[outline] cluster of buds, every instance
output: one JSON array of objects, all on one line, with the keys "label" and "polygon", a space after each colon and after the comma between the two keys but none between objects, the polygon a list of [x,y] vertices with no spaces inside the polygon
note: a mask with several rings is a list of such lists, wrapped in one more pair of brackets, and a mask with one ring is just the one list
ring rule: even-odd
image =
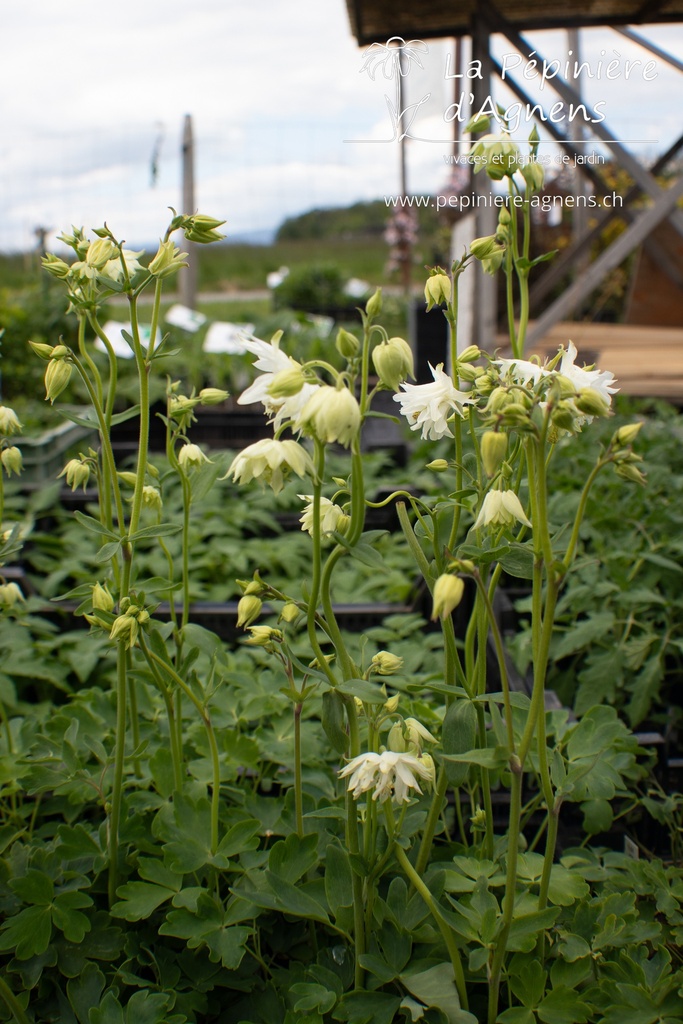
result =
[{"label": "cluster of buds", "polygon": [[237,609],[238,613],[237,626],[245,629],[251,626],[259,616],[261,612],[263,603],[261,597],[264,591],[264,586],[259,580],[253,580],[246,583],[242,581],[238,581],[243,589],[243,595],[239,600]]},{"label": "cluster of buds", "polygon": [[85,492],[91,473],[91,468],[96,458],[96,454],[91,448],[87,456],[80,452],[78,458],[74,458],[68,461],[58,478],[65,477],[67,485],[71,487],[72,493],[80,486]]},{"label": "cluster of buds", "polygon": [[433,267],[426,282],[424,292],[427,305],[426,308],[428,312],[435,306],[441,306],[442,304],[450,302],[451,297],[452,285],[450,277],[439,267]]},{"label": "cluster of buds", "polygon": [[170,231],[183,230],[185,237],[188,241],[203,244],[219,241],[224,237],[217,229],[226,222],[202,214],[186,215],[177,215],[174,210],[174,216],[170,226]]},{"label": "cluster of buds", "polygon": [[500,243],[498,233],[492,235],[479,237],[473,240],[470,244],[470,252],[480,263],[485,273],[493,275],[497,272],[502,264],[506,249],[505,246]]},{"label": "cluster of buds", "polygon": [[618,475],[627,480],[641,485],[645,484],[645,475],[637,464],[642,461],[642,457],[633,452],[631,446],[637,435],[642,425],[641,423],[634,423],[620,427],[613,436],[609,447],[612,462]]},{"label": "cluster of buds", "polygon": [[123,642],[128,650],[137,643],[140,627],[145,625],[149,620],[150,616],[147,610],[127,598],[123,598],[120,607],[121,612],[113,621],[109,634],[112,641]]}]

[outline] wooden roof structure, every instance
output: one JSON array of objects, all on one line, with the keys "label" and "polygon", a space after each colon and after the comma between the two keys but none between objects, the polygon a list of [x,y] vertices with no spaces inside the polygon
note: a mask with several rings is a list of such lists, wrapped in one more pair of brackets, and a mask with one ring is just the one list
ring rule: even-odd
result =
[{"label": "wooden roof structure", "polygon": [[[431,0],[427,3],[416,0],[347,0],[348,15],[353,33],[361,46],[386,40],[388,36],[397,35],[405,39],[420,38],[443,38],[470,35],[474,17],[495,6],[485,0]],[[650,24],[683,21],[683,0],[571,0],[562,2],[543,0],[497,0],[495,10],[507,23],[518,31]]]},{"label": "wooden roof structure", "polygon": [[[471,52],[485,70],[481,81],[473,82],[474,111],[479,110],[497,75],[521,102],[538,109],[530,98],[525,80],[505,73],[490,53],[490,35],[501,34],[519,53],[543,62],[543,55],[527,41],[522,32],[545,29],[612,28],[683,74],[683,62],[627,26],[683,22],[683,0],[467,0],[346,0],[350,24],[360,46],[407,40],[471,36]],[[672,243],[676,251],[683,242],[683,173],[672,171],[683,145],[683,133],[649,166],[645,166],[612,134],[605,120],[592,114],[586,130],[593,133],[596,144],[606,143],[613,158],[634,180],[621,208],[601,208],[593,224],[583,224],[573,242],[532,285],[531,314],[536,318],[526,339],[530,346],[551,335],[556,324],[578,314],[596,287],[633,252],[642,246],[648,256],[651,275],[665,275],[677,298],[683,299],[683,267],[680,260],[671,258]],[[477,272],[472,301],[473,326],[468,338],[484,347],[496,332],[496,302],[494,278]],[[572,136],[543,115],[543,128],[578,167],[597,197],[606,195],[608,188],[604,178],[578,155],[585,152]],[[626,227],[592,263],[589,258],[592,244],[615,216],[626,222]],[[555,99],[574,105],[584,102],[575,84],[559,75],[546,82]],[[470,238],[494,233],[497,216],[488,210],[477,210]],[[571,280],[563,292],[544,308],[543,302],[570,273]],[[474,189],[488,188],[483,174],[470,181]],[[683,102],[683,90],[670,101],[675,108]],[[683,323],[679,341],[683,345]]]}]

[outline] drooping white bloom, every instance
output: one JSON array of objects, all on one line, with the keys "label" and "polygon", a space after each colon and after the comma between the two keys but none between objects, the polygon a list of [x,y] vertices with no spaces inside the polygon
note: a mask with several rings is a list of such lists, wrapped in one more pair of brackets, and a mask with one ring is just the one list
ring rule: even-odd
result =
[{"label": "drooping white bloom", "polygon": [[507,527],[511,526],[517,521],[529,527],[533,526],[526,516],[520,500],[513,490],[491,490],[486,494],[478,516],[474,524],[475,529],[487,525]]},{"label": "drooping white bloom", "polygon": [[309,399],[318,388],[317,384],[305,383],[296,394],[285,397],[274,397],[268,392],[276,375],[284,371],[292,371],[292,362],[289,356],[279,348],[279,338],[277,337],[270,344],[256,338],[244,339],[243,344],[246,349],[258,357],[253,366],[263,373],[246,389],[238,399],[238,404],[243,405],[261,402],[269,418],[273,420],[275,431],[287,419],[296,419]]},{"label": "drooping white bloom", "polygon": [[299,443],[289,438],[283,441],[267,438],[250,445],[235,457],[223,479],[232,475],[233,480],[240,483],[246,483],[261,476],[265,482],[269,483],[275,493],[281,491],[284,481],[284,473],[290,469],[302,479],[306,473],[314,474],[314,467],[310,456]]},{"label": "drooping white bloom", "polygon": [[[349,518],[340,506],[325,497],[320,498],[320,521],[322,534],[329,534],[339,530],[347,524]],[[312,535],[314,526],[314,503],[312,495],[297,495],[300,499],[307,502],[300,520],[302,529]]]},{"label": "drooping white bloom", "polygon": [[353,758],[339,773],[340,778],[350,776],[348,789],[356,800],[364,793],[373,790],[372,799],[382,803],[391,796],[395,804],[399,805],[410,800],[410,790],[415,790],[418,795],[422,793],[416,776],[431,782],[431,773],[428,765],[423,765],[418,758],[410,754],[391,751],[384,751],[383,753],[369,752]]},{"label": "drooping white bloom", "polygon": [[400,403],[402,413],[408,421],[412,430],[421,430],[422,439],[437,440],[445,436],[453,436],[446,420],[454,413],[463,416],[463,405],[476,403],[476,399],[454,387],[451,377],[443,371],[443,364],[438,364],[436,368],[429,365],[434,381],[426,384],[414,385],[406,383],[401,384],[404,393],[393,395],[394,400]]},{"label": "drooping white bloom", "polygon": [[315,437],[324,443],[329,444],[337,442],[346,447],[350,445],[361,427],[361,413],[359,403],[348,387],[337,388],[329,385],[321,385],[301,410],[295,423],[295,427]]},{"label": "drooping white bloom", "polygon": [[538,363],[527,360],[512,358],[502,358],[494,361],[494,365],[498,367],[502,377],[512,383],[534,387],[544,377],[550,375],[548,371]]},{"label": "drooping white bloom", "polygon": [[574,343],[570,341],[567,350],[563,353],[559,368],[559,373],[570,380],[578,392],[582,391],[587,388],[594,389],[607,404],[611,406],[611,396],[619,390],[617,387],[613,386],[616,382],[613,374],[609,371],[603,371],[576,366],[575,361],[578,353]]}]

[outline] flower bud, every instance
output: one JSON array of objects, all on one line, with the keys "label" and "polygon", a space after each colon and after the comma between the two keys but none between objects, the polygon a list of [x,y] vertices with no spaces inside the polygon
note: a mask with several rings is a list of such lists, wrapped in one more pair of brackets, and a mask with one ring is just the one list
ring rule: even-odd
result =
[{"label": "flower bud", "polygon": [[53,346],[41,343],[30,341],[28,343],[37,356],[47,361],[52,358],[53,350]]},{"label": "flower bud", "polygon": [[371,320],[375,318],[380,314],[382,307],[382,295],[381,288],[377,288],[373,295],[368,300],[366,304],[366,315]]},{"label": "flower bud", "polygon": [[431,310],[435,304],[439,306],[450,301],[451,295],[451,279],[438,267],[437,271],[428,278],[426,282],[424,292],[427,305],[427,311]]},{"label": "flower bud", "polygon": [[223,403],[229,396],[229,392],[216,388],[205,388],[199,391],[199,398],[202,405],[207,406],[217,405]]},{"label": "flower bud", "polygon": [[396,694],[388,699],[383,706],[383,710],[389,714],[396,712],[400,702],[400,694]]},{"label": "flower bud", "polygon": [[471,363],[477,360],[481,355],[481,349],[476,345],[470,345],[457,355],[457,359],[458,363]]},{"label": "flower bud", "polygon": [[41,260],[43,269],[57,278],[64,279],[68,276],[71,269],[70,265],[53,254],[46,254]]},{"label": "flower bud", "polygon": [[106,584],[104,586],[97,582],[92,588],[92,603],[94,611],[103,611],[109,613],[113,612],[114,606],[114,600]]},{"label": "flower bud", "polygon": [[178,461],[181,469],[186,472],[193,468],[197,468],[205,462],[211,462],[198,445],[190,443],[186,443],[181,448],[178,454]]},{"label": "flower bud", "polygon": [[642,421],[636,423],[628,424],[621,427],[616,431],[612,439],[612,447],[617,448],[625,447],[633,443],[642,426]]},{"label": "flower bud", "polygon": [[23,467],[23,463],[21,451],[18,447],[12,446],[2,450],[0,457],[3,467],[9,477],[13,472],[17,475],[21,474]]},{"label": "flower bud", "polygon": [[404,662],[403,658],[392,654],[386,651],[380,651],[373,656],[371,663],[374,671],[381,675],[392,675],[399,671],[402,667]]},{"label": "flower bud", "polygon": [[274,373],[270,382],[267,388],[267,392],[269,396],[275,399],[286,398],[292,397],[300,392],[305,382],[305,378],[301,365],[290,357],[290,367]]},{"label": "flower bud", "polygon": [[464,582],[460,577],[447,574],[443,574],[436,580],[433,590],[433,597],[432,622],[439,617],[446,618],[460,603],[464,593]]},{"label": "flower bud", "polygon": [[169,240],[160,242],[158,250],[156,254],[148,266],[149,272],[154,276],[160,279],[165,278],[175,273],[182,267],[188,266],[187,259],[189,253],[183,253],[174,245],[173,241]]},{"label": "flower bud", "polygon": [[16,582],[10,582],[0,585],[0,607],[7,608],[12,608],[19,602],[24,602],[25,599],[22,591]]},{"label": "flower bud", "polygon": [[172,394],[168,400],[168,409],[169,415],[176,419],[181,418],[194,409],[200,402],[200,398],[196,397],[190,397],[180,394]]},{"label": "flower bud", "polygon": [[381,383],[391,390],[398,391],[400,384],[408,378],[414,376],[413,355],[409,345],[401,337],[395,337],[386,342],[382,342],[374,348],[372,354],[373,364]]},{"label": "flower bud", "polygon": [[544,181],[544,167],[536,160],[532,160],[525,164],[521,168],[521,173],[529,189],[537,192],[543,187]]},{"label": "flower bud", "polygon": [[224,236],[215,229],[225,224],[225,220],[218,220],[205,215],[197,214],[186,219],[185,223],[184,232],[186,239],[201,244],[207,244],[216,241],[222,240]]},{"label": "flower bud", "polygon": [[145,507],[157,511],[161,511],[162,507],[162,498],[160,492],[156,487],[149,485],[144,485],[142,492],[142,502]]},{"label": "flower bud", "polygon": [[408,746],[404,734],[403,722],[399,721],[394,723],[388,733],[386,743],[389,750],[398,753],[406,753]]},{"label": "flower bud", "polygon": [[430,786],[435,785],[436,775],[436,771],[434,759],[430,754],[424,753],[419,756],[418,759],[422,765],[427,771],[429,773],[427,781]]},{"label": "flower bud", "polygon": [[585,415],[593,417],[596,416],[605,417],[609,415],[610,407],[608,400],[594,388],[590,387],[582,388],[575,400],[575,404],[578,410]]},{"label": "flower bud", "polygon": [[360,407],[355,397],[348,388],[342,387],[338,389],[328,385],[323,385],[318,388],[304,406],[297,420],[297,427],[310,430],[320,441],[327,443],[338,442],[347,448],[360,429],[361,421]]},{"label": "flower bud", "polygon": [[119,471],[117,475],[121,481],[130,486],[135,486],[137,480],[137,476],[134,472],[128,471]]},{"label": "flower bud", "polygon": [[449,468],[449,464],[447,460],[440,458],[442,459],[436,459],[427,464],[426,468],[434,472],[440,473],[444,472]]},{"label": "flower bud", "polygon": [[347,360],[355,358],[359,352],[360,346],[359,340],[352,334],[343,328],[340,328],[336,336],[335,346],[340,355]]},{"label": "flower bud", "polygon": [[642,485],[644,485],[646,481],[645,475],[634,464],[622,463],[615,466],[615,472],[621,477],[632,482]]},{"label": "flower bud", "polygon": [[22,426],[14,410],[8,407],[0,405],[0,434],[6,436],[10,436],[20,431]]},{"label": "flower bud", "polygon": [[73,493],[80,485],[85,492],[90,474],[90,467],[88,463],[78,458],[74,458],[69,461],[59,475],[59,478],[65,477],[67,485],[70,486]]},{"label": "flower bud", "polygon": [[238,613],[237,626],[245,628],[249,627],[258,617],[262,608],[262,601],[257,596],[245,594],[238,603],[237,609]]},{"label": "flower bud", "polygon": [[250,626],[249,631],[251,635],[245,642],[255,646],[267,647],[272,643],[280,643],[284,637],[280,630],[267,626]]},{"label": "flower bud", "polygon": [[126,648],[129,649],[135,645],[139,634],[139,625],[134,615],[124,614],[118,616],[114,621],[110,630],[110,640],[118,642],[124,642]]},{"label": "flower bud", "polygon": [[481,453],[483,465],[486,473],[489,478],[494,476],[500,468],[507,452],[508,440],[506,433],[494,431],[486,431],[483,436],[481,442]]},{"label": "flower bud", "polygon": [[301,610],[294,602],[288,602],[282,607],[280,614],[279,619],[289,624],[293,623],[298,619],[301,614]]},{"label": "flower bud", "polygon": [[68,385],[72,371],[72,366],[62,358],[52,358],[48,364],[45,375],[46,400],[49,400],[52,404]]},{"label": "flower bud", "polygon": [[499,253],[504,253],[504,247],[497,242],[495,234],[474,239],[470,244],[470,252],[476,259],[481,260],[488,259]]}]

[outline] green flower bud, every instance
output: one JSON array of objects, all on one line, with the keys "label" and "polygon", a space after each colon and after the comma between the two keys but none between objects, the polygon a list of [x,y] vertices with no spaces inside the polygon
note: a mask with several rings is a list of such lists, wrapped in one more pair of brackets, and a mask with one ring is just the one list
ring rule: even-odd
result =
[{"label": "green flower bud", "polygon": [[352,334],[343,328],[340,328],[336,336],[335,346],[340,355],[347,360],[355,358],[359,352],[360,346],[359,340]]},{"label": "green flower bud", "polygon": [[641,485],[645,485],[646,479],[644,474],[634,465],[626,463],[623,463],[615,466],[615,472],[621,477],[629,481]]},{"label": "green flower bud", "polygon": [[280,643],[283,639],[283,634],[280,630],[267,626],[250,626],[249,631],[251,635],[246,642],[252,645],[266,647],[274,643]]},{"label": "green flower bud", "polygon": [[34,352],[41,358],[47,361],[52,358],[53,350],[53,346],[42,343],[37,343],[30,340],[28,343]]},{"label": "green flower bud", "polygon": [[43,269],[52,275],[60,279],[64,279],[68,276],[71,269],[70,265],[53,254],[46,254],[41,260]]},{"label": "green flower bud", "polygon": [[157,511],[161,511],[162,507],[162,498],[160,492],[156,487],[149,485],[144,485],[142,492],[142,502],[145,507]]},{"label": "green flower bud", "polygon": [[134,615],[124,614],[118,616],[114,621],[111,627],[110,634],[110,640],[117,642],[123,642],[128,650],[136,644],[139,633],[139,625]]},{"label": "green flower bud", "polygon": [[471,363],[477,360],[481,355],[481,349],[476,345],[470,345],[464,349],[461,353],[458,354],[457,359],[458,363]]},{"label": "green flower bud", "polygon": [[0,584],[0,607],[7,608],[12,608],[17,604],[25,601],[23,593],[17,583],[12,582]]},{"label": "green flower bud", "polygon": [[292,397],[300,392],[305,382],[305,378],[301,365],[290,357],[290,367],[277,372],[273,376],[267,388],[268,395],[275,399]]},{"label": "green flower bud", "polygon": [[451,297],[451,278],[440,269],[442,268],[436,268],[435,272],[427,280],[424,291],[427,307],[427,311],[431,310],[433,306],[449,302]]},{"label": "green flower bud", "polygon": [[49,400],[52,404],[57,397],[62,393],[69,383],[72,371],[72,366],[62,358],[52,358],[48,364],[45,375],[46,400]]},{"label": "green flower bud", "polygon": [[371,665],[374,671],[380,675],[392,675],[399,671],[402,667],[404,662],[403,658],[392,654],[386,651],[380,651],[374,655],[371,661]]},{"label": "green flower bud", "polygon": [[178,460],[180,467],[184,472],[188,472],[190,469],[199,467],[204,463],[212,462],[196,444],[187,443],[181,447],[178,456]]},{"label": "green flower bud", "polygon": [[202,405],[207,406],[217,405],[223,403],[229,396],[229,392],[216,388],[205,388],[199,391],[199,398]]},{"label": "green flower bud", "polygon": [[184,233],[187,240],[202,244],[206,244],[221,240],[225,237],[215,229],[225,224],[225,220],[219,220],[203,215],[197,214],[191,217],[188,217],[185,221]]},{"label": "green flower bud", "polygon": [[78,458],[74,458],[68,462],[60,474],[58,478],[65,477],[67,485],[70,486],[73,493],[78,487],[82,487],[85,492],[90,474],[90,467],[88,463]]},{"label": "green flower bud", "polygon": [[612,447],[617,448],[625,447],[633,443],[642,426],[642,422],[628,424],[621,427],[616,431],[612,439]]},{"label": "green flower bud", "polygon": [[314,392],[302,410],[297,421],[297,426],[312,433],[321,441],[325,443],[338,442],[345,447],[349,446],[360,429],[361,421],[360,407],[355,397],[348,388],[342,387],[338,389],[324,384]]},{"label": "green flower bud", "polygon": [[588,416],[595,416],[604,417],[608,416],[610,412],[610,408],[608,400],[596,390],[590,387],[582,389],[575,400],[575,404],[578,410]]},{"label": "green flower bud", "polygon": [[382,295],[381,288],[377,288],[373,295],[368,300],[366,304],[366,315],[371,320],[376,318],[380,314],[382,307]]},{"label": "green flower bud", "polygon": [[460,577],[447,574],[443,574],[436,580],[433,591],[433,597],[432,622],[439,617],[446,618],[460,603],[464,593],[464,582]]},{"label": "green flower bud", "polygon": [[245,594],[238,603],[237,612],[238,610],[237,626],[245,628],[249,627],[258,617],[262,608],[262,601],[256,596],[249,594]]},{"label": "green flower bud", "polygon": [[294,602],[288,602],[282,607],[280,614],[279,619],[287,623],[292,624],[298,619],[301,614],[301,610]]},{"label": "green flower bud", "polygon": [[175,273],[182,267],[188,266],[187,260],[188,254],[180,251],[171,240],[160,242],[158,250],[156,254],[148,266],[149,272],[157,278],[162,279],[170,276]]},{"label": "green flower bud", "polygon": [[0,434],[6,436],[10,436],[21,431],[22,426],[14,410],[8,407],[0,405]]},{"label": "green flower bud", "polygon": [[386,342],[382,342],[374,348],[372,354],[373,364],[381,383],[391,390],[398,391],[400,384],[408,378],[414,376],[413,355],[409,345],[401,337],[395,337]]},{"label": "green flower bud", "polygon": [[488,477],[492,477],[498,472],[505,458],[507,451],[508,441],[507,434],[502,432],[490,431],[486,431],[483,436],[481,442],[481,453],[483,465],[486,473]]},{"label": "green flower bud", "polygon": [[426,468],[434,472],[439,472],[437,473],[445,472],[449,468],[449,464],[447,460],[443,459],[435,459],[426,465]]},{"label": "green flower bud", "polygon": [[524,164],[521,168],[521,173],[529,189],[533,191],[537,192],[543,187],[544,181],[544,168],[538,161],[534,160]]},{"label": "green flower bud", "polygon": [[470,251],[473,256],[480,261],[491,258],[498,254],[504,254],[505,249],[496,241],[496,235],[490,235],[474,239],[470,244]]},{"label": "green flower bud", "polygon": [[137,480],[137,476],[134,472],[128,471],[121,471],[117,473],[120,480],[124,483],[130,486],[135,486]]},{"label": "green flower bud", "polygon": [[9,477],[13,472],[17,475],[21,474],[23,467],[23,463],[21,451],[18,447],[13,446],[3,449],[0,455],[0,459],[5,470]]},{"label": "green flower bud", "polygon": [[92,587],[92,600],[93,610],[111,613],[114,608],[114,600],[106,584],[103,586],[98,582]]}]

